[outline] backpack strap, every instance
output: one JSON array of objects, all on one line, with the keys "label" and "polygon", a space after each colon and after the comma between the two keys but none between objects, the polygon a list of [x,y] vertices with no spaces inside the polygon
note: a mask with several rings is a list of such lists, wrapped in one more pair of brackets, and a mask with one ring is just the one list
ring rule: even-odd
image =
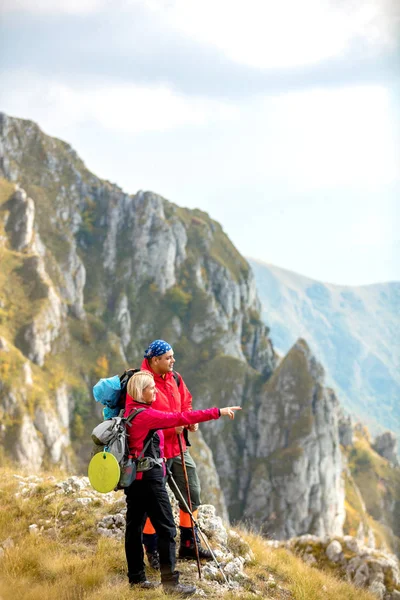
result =
[{"label": "backpack strap", "polygon": [[178,388],[179,388],[181,382],[181,378],[180,374],[174,371],[172,373]]},{"label": "backpack strap", "polygon": [[139,460],[144,457],[145,452],[147,448],[152,440],[155,431],[150,431],[151,434],[142,451],[139,456],[134,460]]},{"label": "backpack strap", "polygon": [[[132,425],[132,421],[139,413],[143,411],[147,409],[143,408],[138,408],[133,411],[125,420],[126,426],[127,424],[130,428]],[[148,435],[149,435],[149,438],[143,449],[140,454],[135,460],[139,460],[139,459],[143,458],[145,452],[151,441],[156,430],[151,430]]]},{"label": "backpack strap", "polygon": [[141,412],[147,409],[143,408],[137,408],[139,409],[135,409],[129,416],[125,418],[125,423],[130,427],[132,426],[131,421]]},{"label": "backpack strap", "polygon": [[119,376],[120,382],[120,387],[121,389],[118,401],[118,406],[120,410],[124,410],[125,406],[127,391],[127,386],[130,379],[135,373],[139,371],[139,369],[134,368],[125,370],[123,374]]},{"label": "backpack strap", "polygon": [[121,390],[126,385],[132,375],[141,370],[139,369],[134,368],[132,369],[128,369],[124,371],[122,375],[119,376],[121,385]]}]

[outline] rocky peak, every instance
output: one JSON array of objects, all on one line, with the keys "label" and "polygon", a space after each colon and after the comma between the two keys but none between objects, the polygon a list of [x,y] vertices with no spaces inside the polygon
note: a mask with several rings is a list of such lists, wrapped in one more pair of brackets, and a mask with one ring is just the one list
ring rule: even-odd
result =
[{"label": "rocky peak", "polygon": [[333,392],[323,386],[323,369],[316,361],[304,340],[299,340],[292,348],[261,391],[263,398],[258,410],[258,422],[256,454],[252,467],[252,475],[244,515],[256,521],[267,534],[279,538],[286,538],[306,532],[322,535],[341,535],[345,515],[343,506],[344,492],[342,477],[342,461],[339,443],[338,420],[338,402]]}]

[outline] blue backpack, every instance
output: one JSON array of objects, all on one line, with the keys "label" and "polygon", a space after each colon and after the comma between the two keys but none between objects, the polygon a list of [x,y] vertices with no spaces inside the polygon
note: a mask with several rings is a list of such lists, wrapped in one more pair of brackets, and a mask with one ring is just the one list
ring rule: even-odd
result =
[{"label": "blue backpack", "polygon": [[127,385],[129,380],[133,374],[139,371],[139,369],[127,369],[121,376],[116,375],[108,378],[103,378],[98,381],[93,388],[93,394],[96,401],[99,402],[105,406],[103,410],[103,419],[109,419],[117,416],[125,409],[125,405],[127,389]]}]

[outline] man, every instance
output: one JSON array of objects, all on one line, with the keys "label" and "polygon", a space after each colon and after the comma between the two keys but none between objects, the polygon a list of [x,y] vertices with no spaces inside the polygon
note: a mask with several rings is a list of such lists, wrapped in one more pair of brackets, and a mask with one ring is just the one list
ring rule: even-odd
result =
[{"label": "man", "polygon": [[[140,370],[148,370],[153,374],[157,392],[153,407],[158,410],[169,412],[192,410],[192,397],[181,376],[174,371],[174,353],[171,345],[162,340],[154,340],[146,350]],[[188,479],[193,516],[196,520],[198,507],[200,503],[200,484],[195,464],[187,448],[183,433],[184,427],[177,427],[164,430],[164,453],[173,476],[183,496],[187,501],[187,494],[178,439],[179,434],[182,443]],[[172,484],[171,488],[179,502],[180,514],[180,539],[179,558],[191,559],[196,557],[191,519]],[[143,540],[150,565],[158,569],[157,537],[149,519],[148,518],[143,531]],[[201,546],[197,531],[195,533],[200,557],[211,561],[212,557],[210,551]],[[198,430],[198,424],[188,426],[189,432]]]}]

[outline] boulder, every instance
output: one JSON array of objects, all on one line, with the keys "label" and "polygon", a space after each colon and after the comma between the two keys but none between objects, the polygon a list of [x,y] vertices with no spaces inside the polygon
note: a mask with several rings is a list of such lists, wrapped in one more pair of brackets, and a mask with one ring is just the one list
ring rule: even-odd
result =
[{"label": "boulder", "polygon": [[339,562],[342,556],[342,545],[337,540],[333,540],[328,546],[326,549],[326,554],[329,560],[333,562]]}]

